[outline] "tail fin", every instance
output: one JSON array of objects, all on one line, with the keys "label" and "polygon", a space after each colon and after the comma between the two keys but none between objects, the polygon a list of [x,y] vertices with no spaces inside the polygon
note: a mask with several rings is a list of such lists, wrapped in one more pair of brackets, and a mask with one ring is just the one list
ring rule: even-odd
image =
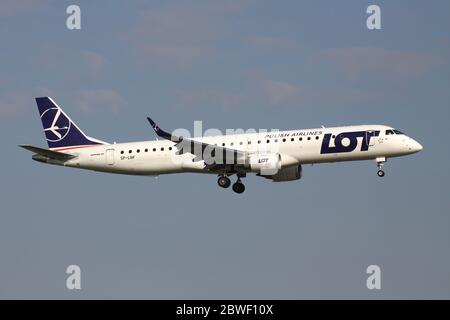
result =
[{"label": "tail fin", "polygon": [[64,112],[50,97],[37,97],[36,101],[43,126],[45,135],[49,148],[53,149],[73,147],[79,147],[102,144],[107,144],[107,143],[90,137],[85,135],[78,127]]}]

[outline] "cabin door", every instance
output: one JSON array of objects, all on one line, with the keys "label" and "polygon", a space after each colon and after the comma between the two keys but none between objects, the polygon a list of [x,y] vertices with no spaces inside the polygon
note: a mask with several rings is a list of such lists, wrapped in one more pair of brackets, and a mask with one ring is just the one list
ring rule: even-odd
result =
[{"label": "cabin door", "polygon": [[114,165],[114,149],[107,149],[106,152],[106,161],[108,165]]}]

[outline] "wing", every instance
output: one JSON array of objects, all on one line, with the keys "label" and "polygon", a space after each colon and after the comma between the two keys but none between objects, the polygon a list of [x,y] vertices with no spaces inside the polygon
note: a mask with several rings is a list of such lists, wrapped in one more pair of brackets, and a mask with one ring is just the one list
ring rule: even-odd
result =
[{"label": "wing", "polygon": [[204,160],[206,166],[208,170],[215,171],[223,170],[231,166],[234,166],[246,163],[248,156],[247,152],[243,151],[210,144],[188,138],[173,135],[161,129],[151,118],[147,117],[150,124],[158,136],[176,143],[175,145],[177,149],[177,154],[191,153],[191,154],[195,155],[194,161]]}]

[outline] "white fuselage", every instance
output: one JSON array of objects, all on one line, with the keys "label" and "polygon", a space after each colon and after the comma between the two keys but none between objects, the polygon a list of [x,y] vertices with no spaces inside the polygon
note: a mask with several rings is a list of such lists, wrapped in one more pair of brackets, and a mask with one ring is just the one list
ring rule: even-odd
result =
[{"label": "white fuselage", "polygon": [[[296,165],[344,161],[363,160],[397,157],[414,153],[422,149],[419,143],[404,134],[386,134],[394,128],[382,125],[362,125],[354,126],[325,128],[231,135],[210,136],[192,139],[194,140],[247,152],[249,154],[261,152],[269,153],[276,152],[280,154],[282,168]],[[208,171],[203,160],[196,160],[194,155],[189,153],[178,155],[175,143],[165,139],[150,141],[136,142],[54,149],[52,150],[77,155],[74,159],[63,162],[53,160],[48,163],[105,172],[136,175],[154,175],[185,172],[216,173]],[[340,148],[336,148],[336,138],[343,133],[352,133],[352,137],[341,137]],[[369,139],[364,138],[363,132],[370,134],[378,131],[378,136],[373,136]]]}]

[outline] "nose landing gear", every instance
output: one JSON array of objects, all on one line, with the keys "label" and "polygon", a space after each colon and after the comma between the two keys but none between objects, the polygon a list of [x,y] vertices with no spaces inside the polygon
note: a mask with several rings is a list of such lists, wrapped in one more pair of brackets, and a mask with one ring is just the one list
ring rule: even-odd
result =
[{"label": "nose landing gear", "polygon": [[376,158],[377,167],[378,169],[377,174],[379,177],[383,177],[385,176],[385,172],[382,169],[382,167],[386,161],[386,158],[384,157],[379,157],[381,158]]}]

